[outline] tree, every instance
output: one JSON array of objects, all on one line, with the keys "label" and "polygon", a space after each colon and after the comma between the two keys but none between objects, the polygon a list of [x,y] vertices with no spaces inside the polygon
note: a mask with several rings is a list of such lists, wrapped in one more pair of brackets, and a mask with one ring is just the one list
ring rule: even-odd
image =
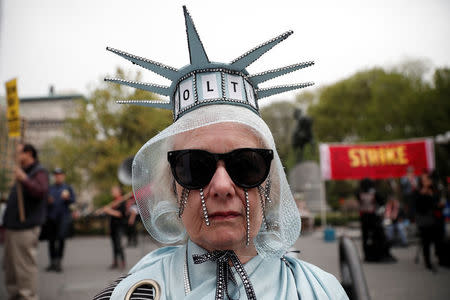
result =
[{"label": "tree", "polygon": [[[114,101],[120,99],[156,99],[153,94],[140,90],[127,88],[119,85],[102,83],[91,94],[87,101],[80,100],[75,117],[68,120],[65,130],[65,137],[54,139],[47,144],[45,151],[52,153],[50,161],[44,163],[50,167],[59,166],[67,170],[67,180],[74,184],[78,190],[89,188],[98,192],[94,200],[98,204],[103,204],[108,198],[111,185],[118,183],[117,170],[120,163],[127,157],[135,154],[146,141],[172,123],[171,111],[131,105],[116,105]],[[140,74],[126,74],[118,68],[115,77],[139,80]]]},{"label": "tree", "polygon": [[432,136],[446,131],[449,127],[448,116],[450,112],[448,85],[448,69],[437,69],[432,84],[425,81],[422,73],[419,77],[420,67],[414,72],[404,66],[409,72],[403,74],[396,70],[385,70],[378,68],[360,72],[348,78],[326,87],[321,92],[318,102],[309,106],[308,113],[314,120],[314,132],[317,139],[324,142],[353,142],[402,139],[415,137]]},{"label": "tree", "polygon": [[280,101],[272,104],[261,109],[261,116],[267,124],[271,131],[274,138],[278,153],[284,166],[289,168],[295,164],[296,156],[292,146],[292,134],[295,128],[296,124],[294,117],[294,113],[296,107],[294,103],[286,101]]}]

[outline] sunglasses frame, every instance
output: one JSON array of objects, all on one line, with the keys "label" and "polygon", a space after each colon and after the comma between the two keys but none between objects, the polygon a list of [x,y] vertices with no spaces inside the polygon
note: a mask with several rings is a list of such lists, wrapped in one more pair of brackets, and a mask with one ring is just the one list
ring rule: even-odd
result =
[{"label": "sunglasses frame", "polygon": [[[212,153],[208,151],[199,149],[187,149],[170,151],[166,154],[171,168],[172,174],[177,182],[183,187],[189,189],[199,189],[209,184],[214,174],[217,169],[217,163],[220,161],[224,161],[226,170],[228,174],[234,183],[238,186],[242,188],[253,188],[258,186],[264,182],[268,176],[270,171],[271,166],[271,162],[273,159],[273,150],[269,149],[259,148],[238,148],[226,153]],[[177,174],[176,169],[176,162],[179,156],[192,152],[203,153],[204,155],[208,155],[214,158],[215,162],[215,169],[211,177],[207,183],[203,185],[189,185],[181,181]],[[261,155],[264,160],[266,164],[266,168],[264,176],[260,180],[255,183],[250,185],[237,182],[233,172],[230,173],[226,162],[234,155],[238,152],[242,152],[247,151],[255,152]]]}]

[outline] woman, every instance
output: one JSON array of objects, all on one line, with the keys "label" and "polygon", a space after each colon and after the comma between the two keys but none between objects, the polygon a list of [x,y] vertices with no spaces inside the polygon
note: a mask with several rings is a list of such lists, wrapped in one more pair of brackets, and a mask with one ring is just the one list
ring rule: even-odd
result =
[{"label": "woman", "polygon": [[435,271],[435,266],[431,263],[430,252],[431,243],[434,243],[436,250],[440,249],[443,233],[443,228],[439,222],[440,215],[439,198],[436,190],[430,177],[427,173],[422,173],[419,179],[419,183],[416,195],[416,223],[418,228],[421,241],[424,260],[426,268],[432,271]]},{"label": "woman", "polygon": [[104,213],[110,216],[110,233],[112,245],[113,253],[113,261],[109,269],[121,268],[119,269],[124,270],[126,265],[125,260],[125,256],[122,244],[122,239],[124,228],[124,220],[126,220],[126,205],[122,198],[122,189],[118,186],[113,186],[111,189],[111,193],[113,200],[110,206],[106,206],[103,210]]},{"label": "woman", "polygon": [[184,7],[191,64],[179,70],[113,49],[109,50],[174,81],[171,88],[112,79],[108,80],[172,96],[169,103],[145,101],[137,104],[174,109],[174,123],[145,144],[136,155],[133,164],[133,189],[143,223],[153,238],[163,243],[182,243],[182,246],[164,247],[152,252],[135,265],[127,276],[116,281],[113,285],[97,295],[96,299],[120,299],[151,294],[157,299],[348,299],[339,282],[331,275],[312,265],[283,255],[297,241],[300,231],[300,218],[270,131],[260,116],[257,100],[276,93],[306,86],[305,84],[269,90],[256,90],[257,83],[312,64],[300,64],[273,71],[268,75],[255,75],[252,80],[244,68],[291,33],[284,34],[252,50],[229,64],[210,63],[190,17]]},{"label": "woman", "polygon": [[408,245],[406,231],[403,218],[404,218],[404,213],[399,201],[394,195],[390,195],[386,204],[384,215],[384,220],[385,226],[386,236],[390,244],[394,244],[398,240],[400,246],[405,247]]},{"label": "woman", "polygon": [[378,213],[379,209],[384,203],[382,198],[375,188],[375,182],[369,178],[364,178],[360,183],[356,196],[360,205],[359,212],[360,210],[360,216],[362,239],[362,243],[364,255],[364,260],[367,262],[396,262],[396,258],[390,253],[390,247],[387,241],[382,222],[382,216]]},{"label": "woman", "polygon": [[138,242],[137,231],[138,214],[139,214],[137,206],[134,197],[130,197],[126,202],[127,222],[126,232],[127,236],[127,246],[130,247],[137,247]]}]

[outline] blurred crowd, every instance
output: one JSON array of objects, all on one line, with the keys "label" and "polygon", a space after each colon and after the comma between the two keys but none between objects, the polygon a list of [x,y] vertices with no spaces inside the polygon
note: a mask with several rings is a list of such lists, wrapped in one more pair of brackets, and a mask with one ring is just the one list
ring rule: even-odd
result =
[{"label": "blurred crowd", "polygon": [[[36,299],[37,276],[38,272],[36,258],[38,240],[48,240],[48,250],[49,264],[45,271],[63,273],[63,261],[66,239],[73,234],[73,222],[79,215],[76,206],[76,196],[71,184],[66,182],[65,171],[59,167],[49,172],[39,162],[36,149],[31,144],[20,144],[17,148],[18,165],[14,172],[15,184],[10,191],[2,225],[4,232],[4,262],[6,285],[9,295],[15,295],[27,299]],[[436,174],[425,171],[419,174],[410,166],[402,178],[376,181],[366,178],[360,181],[356,194],[359,206],[364,261],[371,262],[394,263],[398,260],[390,253],[393,246],[407,247],[413,244],[417,245],[416,261],[419,262],[421,257],[426,268],[434,272],[437,270],[437,265],[450,267],[450,243],[447,237],[446,224],[450,219],[450,177],[445,182],[441,182]],[[135,199],[131,193],[125,194],[119,185],[113,185],[110,192],[111,202],[89,215],[109,218],[109,230],[112,251],[110,268],[122,270],[126,269],[126,257],[122,242],[126,234],[129,247],[136,247],[138,243],[137,226],[139,215]],[[305,219],[313,220],[305,206],[300,208]],[[314,227],[312,223],[305,222],[305,229]]]},{"label": "blurred crowd", "polygon": [[[3,267],[5,272],[5,285],[10,299],[38,299],[37,290],[38,272],[37,253],[39,240],[48,242],[48,251],[49,263],[45,271],[63,273],[63,261],[66,239],[74,234],[74,222],[80,215],[76,206],[76,196],[74,190],[70,184],[66,182],[66,175],[64,169],[56,168],[50,173],[39,161],[38,151],[33,145],[17,143],[16,148],[17,163],[14,169],[14,184],[9,193],[6,203],[5,208],[0,211],[0,242],[4,243]],[[131,193],[124,195],[122,189],[118,186],[112,186],[111,191],[111,203],[95,211],[91,216],[105,216],[109,218],[109,231],[111,238],[113,264],[109,267],[124,270],[126,266],[125,256],[122,244],[122,236],[126,233],[128,240],[128,246],[136,247],[138,242],[136,226],[139,219],[138,212],[134,198]]]},{"label": "blurred crowd", "polygon": [[[433,261],[442,266],[450,267],[450,246],[446,230],[446,223],[450,218],[450,180],[448,176],[445,182],[441,182],[436,174],[425,171],[417,175],[413,167],[408,167],[404,176],[399,180],[392,179],[375,181],[369,178],[361,179],[356,195],[359,205],[364,260],[368,262],[397,262],[396,258],[389,252],[392,246],[406,247],[417,240],[418,249],[415,262],[420,262],[421,255],[426,268],[435,272],[437,268]],[[432,248],[436,258],[432,259]]]}]

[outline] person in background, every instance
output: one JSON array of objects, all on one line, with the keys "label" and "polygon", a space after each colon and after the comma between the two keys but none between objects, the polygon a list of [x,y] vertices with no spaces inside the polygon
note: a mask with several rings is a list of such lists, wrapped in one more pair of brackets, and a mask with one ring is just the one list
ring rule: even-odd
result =
[{"label": "person in background", "polygon": [[50,186],[47,208],[47,217],[46,230],[48,230],[48,237],[49,257],[50,261],[49,265],[46,269],[46,271],[51,271],[62,272],[62,259],[64,254],[65,240],[70,233],[72,221],[71,205],[75,203],[75,194],[72,187],[65,182],[66,174],[61,168],[55,168],[53,172],[54,178],[54,184]]},{"label": "person in background", "polygon": [[126,221],[126,204],[123,200],[123,194],[122,190],[120,186],[113,186],[111,189],[111,193],[113,200],[110,205],[106,206],[102,209],[102,212],[110,216],[110,235],[112,243],[113,253],[113,261],[110,267],[110,269],[118,268],[124,270],[126,265],[125,260],[125,256],[122,244],[122,238],[124,229],[124,225]]},{"label": "person in background", "polygon": [[446,186],[447,188],[445,194],[444,192],[445,201],[443,211],[443,216],[446,223],[449,223],[450,221],[450,177],[446,177]]},{"label": "person in background", "polygon": [[138,214],[139,214],[135,199],[132,195],[127,201],[126,204],[127,218],[128,216],[127,225],[127,246],[132,247],[136,247],[138,243],[137,234],[137,228]]},{"label": "person in background", "polygon": [[396,197],[391,195],[389,197],[385,207],[384,218],[386,225],[386,234],[387,238],[392,244],[395,240],[395,236],[397,236],[399,240],[401,246],[405,247],[408,245],[405,227],[403,221],[403,216],[404,214],[399,201]]},{"label": "person in background", "polygon": [[400,179],[400,182],[403,199],[403,202],[405,205],[406,214],[408,219],[412,220],[415,215],[415,202],[414,198],[418,187],[418,180],[415,174],[414,166],[408,166],[406,172],[405,176]]},{"label": "person in background", "polygon": [[360,181],[360,186],[357,192],[356,196],[360,205],[360,218],[361,224],[364,260],[368,262],[396,262],[396,260],[391,254],[382,223],[382,215],[380,216],[379,210],[383,205],[384,203],[382,198],[376,190],[374,180],[367,178]]},{"label": "person in background", "polygon": [[[5,232],[4,257],[3,261],[5,273],[5,285],[10,299],[19,299],[34,300],[39,299],[37,291],[38,278],[37,253],[38,241],[40,230],[40,226],[45,222],[45,212],[49,183],[47,170],[39,164],[37,151],[33,145],[29,144],[18,144],[16,152],[20,166],[16,166],[14,173],[16,183],[11,189],[8,199],[7,206],[3,221]],[[20,183],[25,214],[25,219],[21,220],[19,216],[18,194],[17,183]]]},{"label": "person in background", "polygon": [[434,244],[437,253],[441,248],[441,244],[444,232],[443,227],[441,224],[442,213],[439,206],[439,198],[435,187],[428,173],[424,173],[420,176],[418,188],[416,192],[416,222],[419,232],[421,241],[424,260],[426,268],[432,271],[436,271],[435,266],[431,263],[430,250],[431,244]]}]

